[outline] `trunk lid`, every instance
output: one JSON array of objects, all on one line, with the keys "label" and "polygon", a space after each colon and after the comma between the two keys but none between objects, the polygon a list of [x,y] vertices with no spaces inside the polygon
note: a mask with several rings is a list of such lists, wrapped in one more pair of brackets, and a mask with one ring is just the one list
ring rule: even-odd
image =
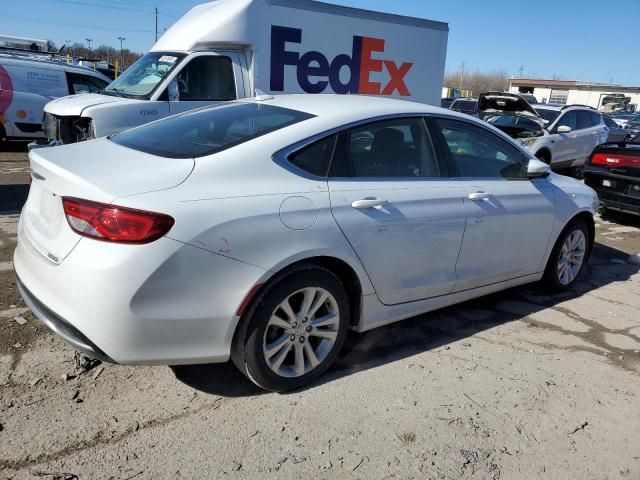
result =
[{"label": "trunk lid", "polygon": [[189,176],[194,166],[194,159],[175,159],[159,157],[136,151],[117,145],[105,138],[71,145],[31,150],[29,154],[32,176],[32,182],[28,198],[21,215],[20,226],[21,241],[26,241],[40,254],[57,265],[62,262],[82,237],[71,230],[65,217],[62,201],[63,196],[76,197],[110,204],[118,198],[135,194],[168,189],[180,184]]}]

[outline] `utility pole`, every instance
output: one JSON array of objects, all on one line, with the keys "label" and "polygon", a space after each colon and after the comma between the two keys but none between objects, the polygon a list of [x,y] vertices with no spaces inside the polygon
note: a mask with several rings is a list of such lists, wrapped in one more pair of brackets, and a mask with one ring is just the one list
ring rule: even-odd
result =
[{"label": "utility pole", "polygon": [[155,7],[155,39],[156,43],[158,39],[158,18],[159,12],[157,7]]},{"label": "utility pole", "polygon": [[521,78],[523,77],[524,69],[525,71],[525,66],[521,64],[519,68],[518,67],[519,74],[519,78]]},{"label": "utility pole", "polygon": [[121,71],[124,70],[123,48],[123,41],[126,40],[126,37],[117,37],[120,42],[120,63],[121,61],[120,67]]},{"label": "utility pole", "polygon": [[[465,63],[463,62],[461,66],[460,84],[460,90],[462,91],[463,85],[463,80],[465,67]],[[461,91],[460,95],[462,95],[462,93]]]},{"label": "utility pole", "polygon": [[87,42],[89,51],[91,51],[91,42],[94,40],[90,38],[85,38],[85,39]]}]

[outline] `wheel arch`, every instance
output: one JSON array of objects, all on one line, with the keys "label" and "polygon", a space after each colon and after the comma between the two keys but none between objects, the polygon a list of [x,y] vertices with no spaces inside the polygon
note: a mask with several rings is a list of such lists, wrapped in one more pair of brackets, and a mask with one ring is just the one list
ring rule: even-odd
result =
[{"label": "wheel arch", "polygon": [[548,146],[543,146],[535,153],[535,157],[540,159],[542,160],[539,155],[541,155],[547,159],[549,164],[551,164],[552,159],[552,155],[551,151]]}]

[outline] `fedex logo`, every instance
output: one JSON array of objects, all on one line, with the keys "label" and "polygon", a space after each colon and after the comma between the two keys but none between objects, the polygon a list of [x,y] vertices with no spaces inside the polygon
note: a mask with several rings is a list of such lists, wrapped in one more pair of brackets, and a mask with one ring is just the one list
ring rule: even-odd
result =
[{"label": "fedex logo", "polygon": [[[270,87],[272,91],[284,91],[285,73],[285,66],[295,66],[298,85],[307,93],[322,93],[329,85],[334,92],[340,94],[358,94],[391,95],[397,91],[402,97],[411,95],[404,80],[414,63],[404,62],[400,66],[391,60],[374,59],[374,52],[385,52],[385,40],[371,37],[353,36],[352,54],[339,54],[331,61],[320,52],[312,50],[302,54],[298,52],[287,50],[287,43],[302,44],[302,29],[273,25],[271,31],[271,70]],[[384,71],[388,72],[390,79],[384,86],[379,82],[371,81],[371,73]],[[344,67],[350,71],[349,79],[344,84],[339,75]],[[309,77],[319,77],[324,79],[313,79]]]}]

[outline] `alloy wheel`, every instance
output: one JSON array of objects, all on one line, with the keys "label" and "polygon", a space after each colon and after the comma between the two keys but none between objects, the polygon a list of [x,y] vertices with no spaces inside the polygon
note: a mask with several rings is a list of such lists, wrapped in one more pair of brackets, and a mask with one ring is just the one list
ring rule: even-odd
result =
[{"label": "alloy wheel", "polygon": [[317,287],[306,287],[287,296],[273,311],[266,326],[263,341],[263,355],[267,365],[278,377],[295,378],[305,375],[322,363],[333,349],[339,333],[340,317],[338,303],[333,295],[325,289]]},{"label": "alloy wheel", "polygon": [[584,260],[586,252],[586,238],[582,230],[574,230],[566,237],[559,254],[556,272],[560,283],[565,286],[573,282],[581,270]]}]

